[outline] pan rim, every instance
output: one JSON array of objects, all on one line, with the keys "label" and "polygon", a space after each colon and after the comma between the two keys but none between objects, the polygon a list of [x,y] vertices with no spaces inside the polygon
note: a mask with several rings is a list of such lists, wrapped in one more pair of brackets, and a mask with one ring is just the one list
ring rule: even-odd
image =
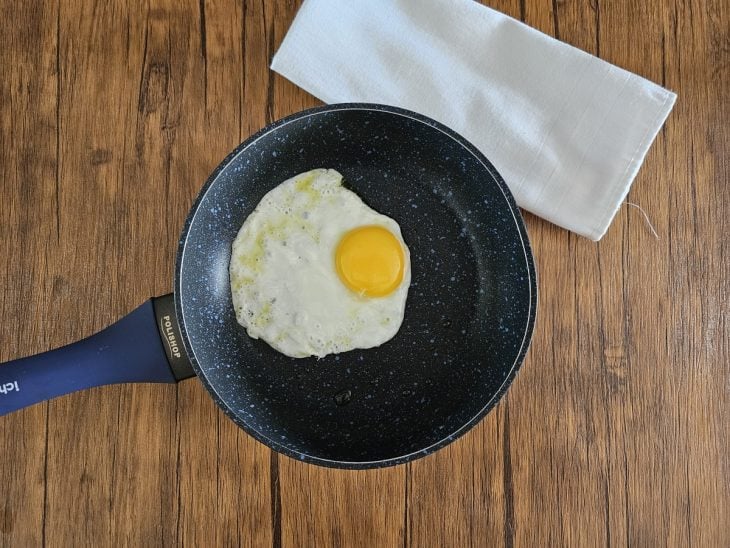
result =
[{"label": "pan rim", "polygon": [[[424,115],[394,106],[372,103],[337,103],[303,110],[282,118],[267,125],[246,139],[224,158],[207,178],[189,211],[182,229],[176,258],[174,295],[175,307],[184,347],[196,374],[214,400],[227,416],[252,437],[272,449],[297,460],[326,467],[346,469],[366,469],[386,467],[404,463],[426,456],[451,443],[462,436],[482,420],[498,402],[512,383],[523,362],[530,345],[534,331],[538,302],[536,269],[524,221],[512,194],[501,176],[491,163],[476,147],[463,137],[446,126]],[[473,156],[488,172],[501,191],[512,215],[522,247],[527,271],[529,306],[522,341],[514,361],[500,386],[478,412],[456,430],[424,448],[406,454],[379,460],[355,461],[327,459],[294,450],[263,434],[245,422],[218,394],[215,388],[208,380],[198,361],[185,324],[181,273],[184,261],[188,234],[202,203],[223,170],[238,156],[265,136],[293,122],[326,113],[340,111],[377,111],[404,117],[429,126],[453,140]]]}]

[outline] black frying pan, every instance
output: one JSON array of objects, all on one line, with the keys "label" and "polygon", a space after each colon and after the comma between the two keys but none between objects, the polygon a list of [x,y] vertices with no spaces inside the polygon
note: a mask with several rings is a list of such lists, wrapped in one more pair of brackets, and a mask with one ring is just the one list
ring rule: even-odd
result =
[{"label": "black frying pan", "polygon": [[[107,330],[69,347],[0,366],[0,414],[79,388],[114,382],[144,381],[173,382],[190,375],[188,363],[226,414],[252,436],[279,452],[311,463],[346,468],[366,468],[403,463],[442,448],[472,427],[492,408],[514,378],[528,348],[534,324],[537,300],[534,264],[522,218],[507,187],[493,167],[475,147],[444,126],[412,112],[382,105],[344,104],[311,109],[280,120],[248,139],[227,157],[209,178],[190,212],[181,235],[177,260],[173,314],[169,297],[147,303]],[[286,179],[317,167],[335,168],[344,175],[345,184],[373,208],[397,220],[411,254],[412,279],[404,322],[396,337],[377,348],[353,351],[324,358],[292,359],[249,337],[236,321],[231,301],[228,270],[232,242],[243,222],[267,191]],[[111,351],[126,344],[124,359]],[[129,354],[129,339],[136,348]]]}]

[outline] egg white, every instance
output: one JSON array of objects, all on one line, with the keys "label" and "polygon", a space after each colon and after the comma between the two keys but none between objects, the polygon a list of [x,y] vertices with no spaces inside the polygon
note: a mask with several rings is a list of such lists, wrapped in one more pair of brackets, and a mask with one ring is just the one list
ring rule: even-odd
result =
[{"label": "egg white", "polygon": [[[333,169],[315,169],[287,180],[266,194],[244,223],[233,244],[230,268],[232,299],[238,321],[252,338],[261,338],[278,351],[290,357],[323,356],[355,349],[379,346],[393,337],[402,324],[411,276],[410,256],[397,222],[371,209],[353,192],[342,186],[342,176]],[[396,290],[384,297],[367,297],[356,294],[341,282],[335,268],[335,250],[342,236],[349,230],[363,225],[379,225],[389,230],[402,244],[405,260],[403,280]]]}]

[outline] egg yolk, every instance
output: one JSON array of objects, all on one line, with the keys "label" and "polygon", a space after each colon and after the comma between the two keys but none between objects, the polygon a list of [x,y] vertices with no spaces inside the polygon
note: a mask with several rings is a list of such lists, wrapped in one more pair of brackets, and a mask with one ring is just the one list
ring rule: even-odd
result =
[{"label": "egg yolk", "polygon": [[340,241],[336,249],[335,258],[337,272],[342,282],[350,289],[359,294],[372,297],[384,296],[393,292],[401,283],[404,273],[404,252],[399,240],[388,230],[379,226],[361,226],[346,233]]}]

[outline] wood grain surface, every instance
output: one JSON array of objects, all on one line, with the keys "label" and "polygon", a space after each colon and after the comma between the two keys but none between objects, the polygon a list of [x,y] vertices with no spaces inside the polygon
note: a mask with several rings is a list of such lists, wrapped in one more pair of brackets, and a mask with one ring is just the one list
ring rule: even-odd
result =
[{"label": "wood grain surface", "polygon": [[[605,238],[596,244],[526,215],[540,276],[541,305],[532,349],[511,390],[491,414],[467,435],[439,453],[404,466],[365,472],[336,471],[303,464],[272,453],[225,418],[196,379],[175,386],[129,385],[105,387],[77,393],[0,418],[0,546],[368,546],[730,546],[730,338],[729,333],[730,237],[730,5],[724,0],[491,0],[484,2],[543,31],[679,92],[677,105],[649,153],[628,198],[646,209],[660,238],[655,240],[638,210],[623,206]],[[266,68],[299,6],[296,1],[152,0],[143,2],[78,0],[33,2],[0,0],[0,362],[72,342],[107,325],[149,297],[170,292],[177,238],[187,211],[208,173],[233,147],[267,122],[319,102]]]}]

